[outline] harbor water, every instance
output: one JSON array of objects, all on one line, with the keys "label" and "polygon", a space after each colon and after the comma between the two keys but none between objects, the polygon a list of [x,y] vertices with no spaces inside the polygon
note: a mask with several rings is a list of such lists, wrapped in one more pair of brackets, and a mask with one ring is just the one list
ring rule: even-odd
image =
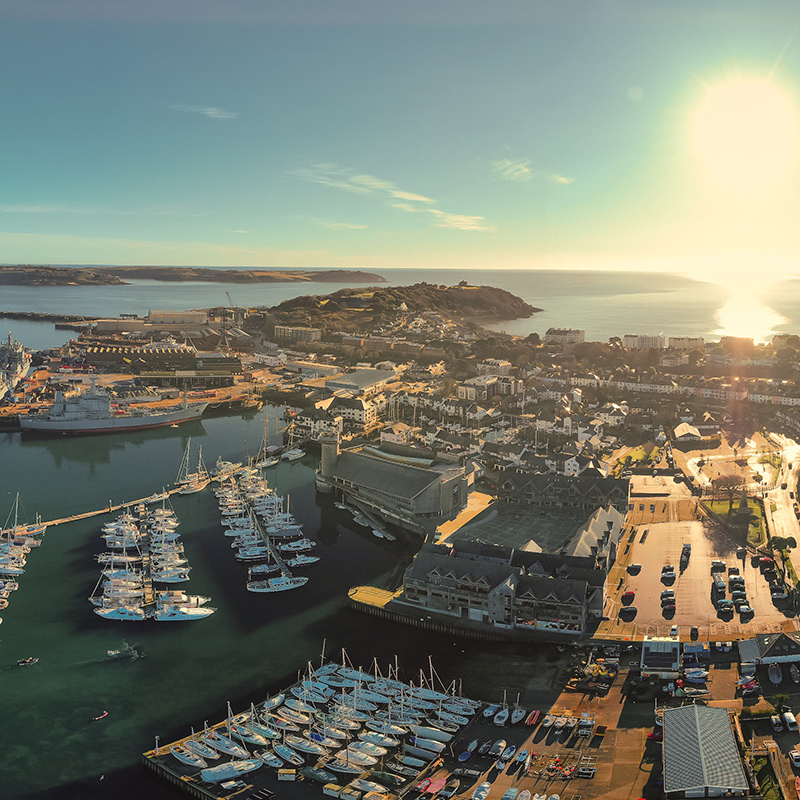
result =
[{"label": "harbor water", "polygon": [[[173,797],[176,790],[145,774],[139,763],[141,753],[153,745],[155,734],[168,742],[222,715],[228,699],[239,709],[294,678],[309,660],[318,660],[323,642],[331,655],[344,645],[355,662],[368,665],[374,655],[386,665],[396,654],[411,678],[430,656],[446,677],[462,677],[477,694],[502,696],[503,686],[488,690],[500,662],[507,680],[524,688],[527,674],[524,648],[469,643],[364,616],[347,608],[347,589],[360,582],[387,585],[395,581],[420,544],[415,539],[379,540],[333,505],[331,498],[315,496],[313,476],[317,458],[313,453],[298,462],[283,462],[266,472],[277,492],[290,496],[292,510],[316,544],[320,562],[306,569],[308,585],[288,593],[260,595],[245,591],[246,566],[234,560],[229,538],[224,536],[216,500],[210,491],[172,498],[191,571],[190,583],[172,586],[212,597],[209,605],[218,609],[210,618],[190,623],[118,622],[99,619],[88,600],[100,574],[94,555],[103,549],[99,529],[109,515],[50,528],[41,547],[33,549],[0,626],[0,706],[8,723],[0,728],[0,797],[9,798]],[[29,438],[17,433],[0,433],[0,480],[6,509],[11,507],[17,489],[29,518],[37,511],[47,520],[150,495],[174,480],[188,437],[203,446],[204,456],[212,465],[217,456],[237,461],[257,451],[266,424],[264,411],[246,416],[214,417],[182,426],[122,435],[69,438]],[[110,661],[106,651],[120,649],[124,641],[140,646],[145,656],[131,662]],[[40,659],[35,666],[17,667],[16,660],[32,655]]]}]

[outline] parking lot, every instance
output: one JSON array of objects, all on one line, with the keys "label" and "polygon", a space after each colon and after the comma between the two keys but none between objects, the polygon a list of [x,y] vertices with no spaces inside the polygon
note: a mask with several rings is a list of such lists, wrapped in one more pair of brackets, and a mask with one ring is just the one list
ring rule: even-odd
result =
[{"label": "parking lot", "polygon": [[[698,627],[698,638],[715,640],[748,638],[756,633],[798,629],[796,621],[783,613],[780,603],[773,602],[768,582],[751,558],[738,558],[735,543],[697,519],[672,522],[666,521],[640,525],[626,531],[621,542],[622,556],[611,571],[603,631],[624,638],[670,634],[673,625],[677,625],[681,639],[688,639],[692,626]],[[717,574],[725,583],[725,598],[730,599],[728,567],[737,568],[744,579],[744,590],[754,613],[743,616],[735,612],[719,613],[714,603],[722,594],[712,594],[712,579]],[[665,589],[674,591],[674,611],[662,608],[662,593]],[[691,543],[691,557],[683,564],[680,557],[684,542]],[[726,561],[726,569],[712,575],[711,560]],[[667,564],[674,567],[675,578],[662,578],[662,571]],[[641,565],[640,570],[631,569],[630,564]],[[623,600],[624,592],[635,593]]]}]

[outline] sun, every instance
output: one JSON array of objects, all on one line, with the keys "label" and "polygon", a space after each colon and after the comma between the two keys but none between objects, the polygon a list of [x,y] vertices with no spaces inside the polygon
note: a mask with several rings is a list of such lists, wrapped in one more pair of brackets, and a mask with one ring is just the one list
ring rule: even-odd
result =
[{"label": "sun", "polygon": [[768,190],[785,180],[797,165],[799,127],[797,110],[791,97],[767,79],[741,77],[707,88],[691,119],[690,135],[692,150],[700,168],[713,181],[726,189],[753,192]]}]

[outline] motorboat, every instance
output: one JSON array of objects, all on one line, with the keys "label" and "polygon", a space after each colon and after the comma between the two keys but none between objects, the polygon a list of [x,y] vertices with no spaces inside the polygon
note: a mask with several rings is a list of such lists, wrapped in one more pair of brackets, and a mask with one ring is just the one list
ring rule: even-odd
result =
[{"label": "motorboat", "polygon": [[498,757],[502,755],[506,748],[507,744],[505,740],[502,739],[495,741],[489,750],[487,754],[491,757]]},{"label": "motorboat", "polygon": [[146,617],[144,610],[138,606],[113,605],[109,606],[105,606],[94,609],[94,613],[105,619],[129,621],[143,621]]},{"label": "motorboat", "polygon": [[216,609],[207,607],[199,607],[174,604],[170,604],[160,605],[159,603],[153,616],[156,621],[193,621],[206,618],[215,613]]},{"label": "motorboat", "polygon": [[323,785],[336,782],[336,776],[332,773],[324,769],[309,766],[301,769],[300,774],[305,778]]},{"label": "motorboat", "polygon": [[308,538],[303,538],[279,545],[280,552],[293,553],[297,553],[315,548],[316,543]]},{"label": "motorboat", "polygon": [[364,779],[358,778],[350,782],[349,786],[360,792],[374,792],[382,794],[387,794],[389,790],[383,785],[379,783]]},{"label": "motorboat", "polygon": [[486,800],[488,796],[491,789],[491,783],[487,782],[482,782],[476,786],[471,795],[471,800]]},{"label": "motorboat", "polygon": [[516,746],[510,744],[503,752],[500,758],[501,761],[505,763],[509,762],[514,756],[516,752]]},{"label": "motorboat", "polygon": [[261,759],[248,759],[231,761],[201,770],[200,776],[203,781],[215,783],[226,780],[231,780],[259,768],[262,764]]},{"label": "motorboat", "polygon": [[247,590],[253,592],[278,592],[298,588],[304,585],[308,582],[308,578],[304,576],[282,576],[284,575],[261,581],[251,581],[247,583]]}]

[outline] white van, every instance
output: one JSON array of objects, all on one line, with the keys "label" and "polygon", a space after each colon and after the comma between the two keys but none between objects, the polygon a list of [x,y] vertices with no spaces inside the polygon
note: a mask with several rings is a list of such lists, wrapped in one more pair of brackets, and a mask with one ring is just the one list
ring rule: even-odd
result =
[{"label": "white van", "polygon": [[794,715],[791,711],[783,712],[783,718],[787,731],[798,731],[798,724],[796,719]]}]

